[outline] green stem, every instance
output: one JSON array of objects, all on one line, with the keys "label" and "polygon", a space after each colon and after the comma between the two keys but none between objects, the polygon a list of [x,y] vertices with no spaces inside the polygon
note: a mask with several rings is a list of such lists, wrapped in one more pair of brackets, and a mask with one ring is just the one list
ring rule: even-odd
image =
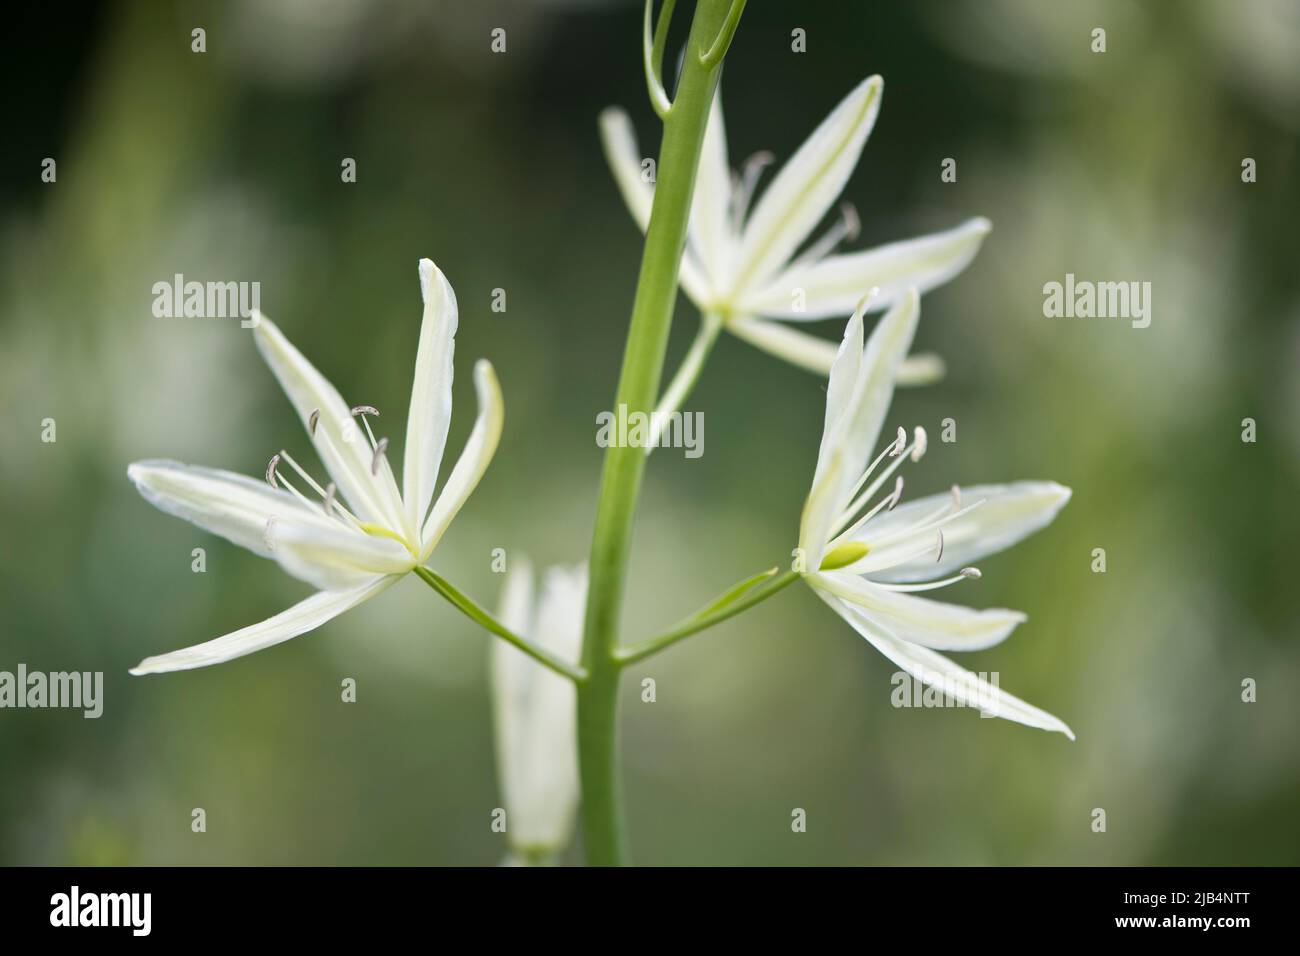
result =
[{"label": "green stem", "polygon": [[642,642],[622,649],[616,655],[623,666],[642,660],[700,631],[714,626],[752,607],[779,592],[800,577],[799,572],[789,571],[772,580],[767,586],[759,588],[743,598],[724,605],[717,610],[707,614],[693,616],[671,630]]},{"label": "green stem", "polygon": [[[589,679],[578,685],[578,737],[585,845],[588,862],[594,865],[623,865],[628,858],[618,753],[618,687],[622,664],[617,657],[618,625],[635,513],[646,457],[642,448],[610,446],[605,453],[589,566],[590,572],[582,662]],[[729,0],[698,0],[675,98],[665,113],[656,187],[615,402],[633,412],[649,413],[653,409],[660,384],[696,172],[709,112],[726,48],[714,47],[729,15]],[[717,59],[702,63],[700,53],[717,49]]]},{"label": "green stem", "polygon": [[586,672],[580,667],[575,667],[525,638],[509,630],[488,612],[444,578],[427,567],[419,566],[414,569],[415,573],[440,595],[469,618],[508,642],[553,671],[579,684],[586,679]]}]

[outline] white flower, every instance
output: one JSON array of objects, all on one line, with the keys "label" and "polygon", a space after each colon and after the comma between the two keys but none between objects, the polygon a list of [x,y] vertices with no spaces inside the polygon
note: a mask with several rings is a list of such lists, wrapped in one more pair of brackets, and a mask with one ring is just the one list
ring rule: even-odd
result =
[{"label": "white flower", "polygon": [[173,671],[216,664],[269,647],[314,629],[391,586],[427,558],[484,473],[499,441],[504,412],[500,389],[490,362],[479,360],[474,369],[479,412],[466,446],[430,510],[451,416],[452,364],[458,307],[451,286],[430,259],[418,263],[424,307],[404,449],[403,494],[399,490],[386,454],[388,438],[374,438],[368,418],[379,416],[371,406],[349,407],[331,383],[263,316],[256,316],[255,343],[298,413],[331,480],[324,488],[283,449],[270,460],[266,483],[234,473],[161,460],[133,462],[127,473],[144,497],[155,506],[279,563],[287,572],[321,589],[317,594],[266,620],[196,646],[141,661],[132,674]]},{"label": "white flower", "polygon": [[[833,110],[781,170],[747,216],[761,167],[772,160],[766,153],[752,158],[737,177],[730,171],[719,92],[715,98],[703,145],[679,282],[705,317],[714,317],[735,335],[798,366],[826,375],[836,354],[836,343],[797,330],[772,319],[801,322],[849,314],[865,289],[878,288],[869,308],[873,311],[890,307],[910,286],[925,291],[951,279],[971,261],[991,227],[985,218],[976,218],[948,231],[847,254],[831,254],[841,240],[855,237],[859,227],[851,206],[844,207],[842,219],[800,255],[794,255],[836,200],[856,165],[879,110],[883,81],[875,75],[862,82]],[[624,199],[643,232],[649,222],[654,186],[645,176],[631,121],[623,110],[609,107],[599,117],[605,153]],[[919,384],[942,375],[942,362],[935,355],[919,355],[908,360],[901,369],[900,384]]]},{"label": "white flower", "polygon": [[910,676],[984,712],[1032,726],[1074,735],[1061,720],[1006,693],[935,651],[975,651],[1000,643],[1026,616],[1006,609],[976,610],[917,597],[917,593],[979,578],[972,562],[1008,547],[1049,523],[1070,498],[1070,490],[1052,482],[1031,481],[969,487],[899,505],[904,481],[894,473],[925,454],[925,431],[917,427],[909,443],[903,429],[876,455],[876,449],[898,369],[912,341],[920,309],[917,291],[906,292],[875,328],[864,349],[861,306],[850,320],[829,377],[824,429],[814,478],[801,521],[798,568],[815,591],[871,644]]},{"label": "white flower", "polygon": [[[491,652],[498,768],[507,814],[507,834],[516,862],[551,861],[563,851],[570,839],[579,797],[576,727],[576,691],[572,682],[544,667],[505,641],[495,641]],[[586,566],[549,568],[543,579],[540,600],[534,601],[532,568],[525,558],[514,557],[504,585],[499,618],[506,627],[565,660],[576,663],[580,653],[587,584]]]}]

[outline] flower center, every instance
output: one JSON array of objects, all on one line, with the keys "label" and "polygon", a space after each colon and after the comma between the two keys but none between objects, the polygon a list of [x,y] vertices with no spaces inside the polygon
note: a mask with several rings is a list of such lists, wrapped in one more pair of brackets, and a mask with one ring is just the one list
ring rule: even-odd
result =
[{"label": "flower center", "polygon": [[[867,509],[868,504],[905,461],[917,462],[927,450],[927,437],[924,429],[918,426],[914,430],[912,443],[908,443],[906,430],[899,427],[897,438],[886,447],[867,468],[853,489],[851,503],[842,513],[832,531],[833,536],[820,570],[834,570],[852,565],[871,552],[914,539],[924,540],[919,547],[888,562],[890,566],[905,564],[934,552],[936,563],[942,560],[944,551],[943,527],[979,506],[982,500],[963,507],[959,486],[953,485],[950,499],[943,505],[869,542],[851,537],[882,511],[892,511],[901,498],[904,484],[901,476],[895,477],[893,490]],[[896,584],[876,583],[891,590],[906,591],[928,590],[981,576],[978,568],[964,568],[956,575],[942,580],[912,584]],[[887,457],[893,459],[876,478],[871,477]]]},{"label": "flower center", "polygon": [[[338,522],[343,527],[370,535],[389,538],[401,544],[414,556],[418,556],[417,549],[405,535],[379,524],[363,521],[338,501],[336,486],[332,481],[323,487],[282,448],[268,463],[265,478],[270,487],[286,489],[304,504],[313,509],[319,506],[326,517]],[[376,440],[368,421],[367,415],[378,417],[379,411],[372,406],[362,405],[351,408],[351,414],[361,420],[373,452],[370,473],[377,478],[382,467],[386,481],[395,483],[386,455],[388,441],[387,437]],[[290,466],[303,482],[320,497],[319,503],[309,498],[278,470],[282,461]],[[308,418],[308,434],[314,437],[321,410],[315,408]]]}]

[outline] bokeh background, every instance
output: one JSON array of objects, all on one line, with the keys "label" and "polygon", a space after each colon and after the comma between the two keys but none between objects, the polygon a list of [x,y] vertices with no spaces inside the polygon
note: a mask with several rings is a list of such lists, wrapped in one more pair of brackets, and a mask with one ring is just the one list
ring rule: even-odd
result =
[{"label": "bokeh background", "polygon": [[[497,546],[547,564],[586,556],[600,460],[594,417],[611,402],[641,246],[600,156],[595,116],[612,102],[630,108],[647,151],[658,146],[640,69],[637,2],[401,2],[394,0],[243,0],[53,6],[14,22],[6,37],[0,233],[0,669],[104,670],[105,713],[0,710],[0,861],[13,864],[496,864],[505,848],[488,824],[498,798],[485,664],[488,639],[414,579],[309,636],[217,668],[138,680],[126,670],[144,656],[196,643],[270,615],[308,593],[271,564],[150,508],[125,480],[128,461],[161,455],[258,474],[280,446],[311,455],[289,408],[237,320],[154,319],[151,285],[172,276],[261,282],[262,306],[346,394],[403,421],[420,314],[415,260],[430,255],[453,281],[461,307],[451,451],[458,452],[473,418],[469,361],[490,356],[506,390],[507,426],[495,464],[435,555],[435,567],[491,606],[501,585],[489,558]],[[1300,288],[1297,259],[1300,9],[1291,0],[752,3],[746,14],[723,83],[733,161],[764,148],[785,159],[844,93],[870,72],[886,77],[882,114],[846,194],[863,214],[862,246],[989,216],[995,229],[968,272],[925,298],[919,346],[946,354],[951,374],[939,387],[900,394],[890,418],[931,428],[951,415],[959,433],[910,472],[909,494],[986,481],[1050,477],[1076,489],[1062,517],[952,597],[1025,609],[1030,619],[1002,646],[961,660],[1072,724],[1078,743],[966,711],[891,708],[891,666],[805,589],[797,589],[628,673],[622,724],[634,857],[653,864],[1292,864],[1300,862],[1300,652],[1295,578],[1300,537]],[[705,456],[654,455],[644,490],[625,622],[629,638],[658,631],[738,578],[788,559],[817,450],[823,383],[724,336],[689,407],[705,413]],[[1043,318],[1041,287],[1067,274],[1154,283],[1153,324]],[[673,333],[673,359],[693,336],[697,318],[683,299]],[[489,53],[489,31],[507,28],[508,53]],[[340,183],[341,158],[357,159],[358,183]],[[358,680],[358,703],[340,702],[342,678]],[[207,810],[208,833],[190,832],[191,808]],[[1094,26],[1107,29],[1107,53],[1089,52]],[[791,808],[807,809],[807,833],[791,833]],[[958,159],[958,182],[939,181],[944,157]],[[207,30],[207,54],[189,51],[193,27]],[[45,156],[57,158],[57,184],[39,181]],[[1258,161],[1258,183],[1241,182],[1242,158]],[[656,678],[657,702],[641,703],[639,682]],[[207,549],[207,573],[191,572],[192,548]],[[1258,681],[1258,703],[1241,702],[1242,679]],[[492,289],[507,289],[507,313],[490,311]],[[793,28],[807,30],[807,53],[790,52]],[[1258,421],[1258,442],[1241,442],[1244,417]],[[1089,570],[1096,547],[1107,549],[1107,573]],[[39,440],[45,417],[57,420],[57,442]],[[1096,807],[1107,810],[1107,833],[1089,828]]]}]

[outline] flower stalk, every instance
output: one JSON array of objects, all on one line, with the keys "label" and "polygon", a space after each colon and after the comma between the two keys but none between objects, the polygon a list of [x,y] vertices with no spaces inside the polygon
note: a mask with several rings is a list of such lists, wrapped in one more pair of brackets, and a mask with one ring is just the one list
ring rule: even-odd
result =
[{"label": "flower stalk", "polygon": [[[652,412],[658,396],[699,159],[710,110],[724,57],[744,0],[698,0],[676,93],[671,103],[655,103],[665,126],[657,167],[658,176],[615,402],[633,411]],[[589,864],[622,865],[629,861],[618,756],[618,685],[623,662],[618,654],[618,625],[637,501],[646,460],[643,448],[610,446],[605,453],[590,560],[590,580],[584,628],[582,666],[588,678],[578,686],[578,738],[585,846]]]}]

